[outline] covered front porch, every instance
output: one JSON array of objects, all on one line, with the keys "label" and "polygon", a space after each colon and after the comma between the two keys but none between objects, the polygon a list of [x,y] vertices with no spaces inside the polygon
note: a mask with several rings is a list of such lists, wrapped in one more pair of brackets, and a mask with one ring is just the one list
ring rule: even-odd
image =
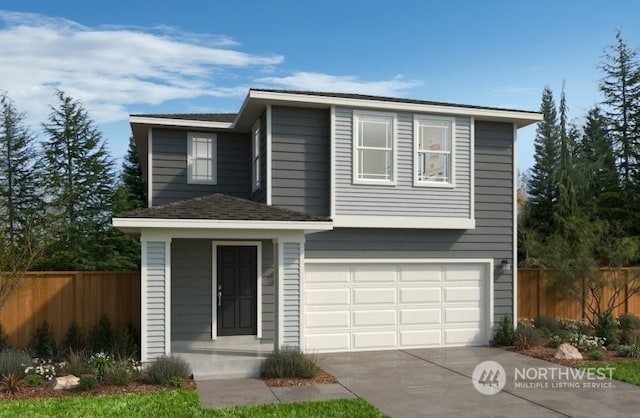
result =
[{"label": "covered front porch", "polygon": [[255,376],[264,357],[277,346],[300,346],[301,336],[300,304],[303,270],[305,234],[332,229],[331,222],[325,219],[222,195],[205,197],[131,212],[113,220],[114,225],[127,232],[140,234],[141,244],[141,356],[144,363],[169,353],[180,354],[190,362],[196,379]]}]

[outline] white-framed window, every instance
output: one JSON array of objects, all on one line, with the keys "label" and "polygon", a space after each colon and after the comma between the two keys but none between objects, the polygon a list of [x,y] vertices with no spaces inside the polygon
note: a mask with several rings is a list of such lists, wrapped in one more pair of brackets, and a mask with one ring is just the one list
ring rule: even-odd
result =
[{"label": "white-framed window", "polygon": [[252,191],[258,190],[261,186],[261,179],[260,168],[261,160],[260,139],[261,133],[260,124],[260,120],[258,120],[252,129]]},{"label": "white-framed window", "polygon": [[414,132],[415,152],[414,173],[415,171],[414,183],[418,186],[436,186],[453,187],[455,169],[454,164],[455,158],[454,154],[455,146],[454,138],[455,122],[453,118],[420,117],[416,116],[414,120]]},{"label": "white-framed window", "polygon": [[392,114],[373,112],[354,112],[353,123],[353,160],[353,183],[370,184],[395,184],[396,178],[395,150],[396,146],[396,115]]},{"label": "white-framed window", "polygon": [[212,133],[194,132],[189,132],[187,136],[188,144],[187,169],[187,179],[188,183],[199,184],[216,184],[217,180],[217,135]]}]

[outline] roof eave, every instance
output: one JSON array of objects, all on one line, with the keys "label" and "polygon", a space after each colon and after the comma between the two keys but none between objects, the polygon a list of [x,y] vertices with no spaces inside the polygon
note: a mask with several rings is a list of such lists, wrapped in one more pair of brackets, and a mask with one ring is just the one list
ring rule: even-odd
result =
[{"label": "roof eave", "polygon": [[305,231],[305,233],[328,231],[333,229],[333,223],[330,221],[276,221],[254,220],[215,220],[193,219],[168,219],[146,218],[130,218],[114,217],[112,220],[112,225],[126,233],[139,233],[144,229],[169,229],[192,228],[213,230],[220,229],[253,230],[292,231]]}]

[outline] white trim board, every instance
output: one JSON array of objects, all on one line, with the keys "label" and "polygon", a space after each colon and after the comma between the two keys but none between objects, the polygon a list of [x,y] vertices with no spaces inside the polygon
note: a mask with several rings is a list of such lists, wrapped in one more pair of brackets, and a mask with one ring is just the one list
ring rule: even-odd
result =
[{"label": "white trim board", "polygon": [[340,227],[351,228],[397,228],[420,229],[476,229],[475,219],[460,218],[442,217],[393,216],[370,216],[348,215],[336,215],[333,220],[333,226],[336,228]]},{"label": "white trim board", "polygon": [[130,123],[151,125],[158,126],[190,127],[220,129],[229,129],[233,127],[234,123],[224,122],[204,121],[200,120],[186,119],[168,118],[149,116],[139,116],[131,115],[129,118]]},{"label": "white trim board", "polygon": [[333,224],[329,221],[269,221],[247,220],[217,220],[195,219],[167,219],[145,218],[116,218],[111,219],[113,226],[119,228],[157,228],[161,229],[178,228],[221,229],[235,229],[266,230],[287,230],[324,231],[333,229]]},{"label": "white trim board", "polygon": [[256,301],[257,329],[256,338],[262,338],[262,284],[263,280],[262,261],[262,241],[212,241],[212,331],[212,340],[218,339],[217,332],[217,295],[218,291],[217,274],[217,246],[256,246],[257,289]]},{"label": "white trim board", "polygon": [[517,127],[514,123],[513,130],[513,160],[512,162],[513,168],[513,227],[512,271],[513,289],[512,296],[513,322],[515,328],[518,323],[518,302],[518,273],[517,275],[518,267],[517,239],[518,219],[518,188],[517,153]]}]

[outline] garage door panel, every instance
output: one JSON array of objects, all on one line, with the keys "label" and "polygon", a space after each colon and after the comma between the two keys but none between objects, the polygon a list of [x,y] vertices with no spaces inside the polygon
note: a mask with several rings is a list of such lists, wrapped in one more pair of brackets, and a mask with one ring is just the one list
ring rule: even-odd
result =
[{"label": "garage door panel", "polygon": [[396,288],[353,288],[353,305],[376,304],[396,304]]},{"label": "garage door panel", "polygon": [[353,311],[353,327],[364,326],[383,326],[396,325],[396,310],[366,310],[362,311]]},{"label": "garage door panel", "polygon": [[477,268],[477,265],[461,265],[448,265],[445,270],[445,282],[450,281],[470,281],[479,283],[482,279],[483,273],[480,269]]},{"label": "garage door panel", "polygon": [[399,345],[402,347],[407,347],[418,346],[422,347],[427,346],[442,346],[442,331],[438,328],[433,330],[418,330],[400,331],[400,338]]},{"label": "garage door panel", "polygon": [[307,289],[305,292],[305,304],[312,306],[343,305],[350,305],[350,291],[347,287],[343,289]]},{"label": "garage door panel", "polygon": [[434,266],[433,265],[415,264],[409,264],[400,266],[400,282],[441,282],[442,280],[442,267],[438,265]]},{"label": "garage door panel", "polygon": [[467,323],[480,324],[480,307],[466,307],[464,308],[444,308],[444,324],[463,323]]},{"label": "garage door panel", "polygon": [[396,283],[397,267],[393,265],[356,265],[354,268],[354,273],[353,280],[357,283],[379,282]]},{"label": "garage door panel", "polygon": [[442,322],[442,311],[438,308],[431,309],[400,309],[400,321],[399,325],[440,325]]},{"label": "garage door panel", "polygon": [[469,328],[465,329],[444,329],[444,345],[480,345],[485,344],[485,340],[477,328]]},{"label": "garage door panel", "polygon": [[450,287],[444,286],[444,302],[447,303],[474,302],[480,302],[481,298],[480,291],[479,287]]},{"label": "garage door panel", "polygon": [[442,300],[441,296],[442,292],[440,287],[436,287],[434,288],[400,288],[400,303],[433,303],[440,304]]},{"label": "garage door panel", "polygon": [[344,328],[349,327],[349,323],[350,311],[332,311],[330,312],[307,312],[305,315],[305,326],[310,329],[321,328]]},{"label": "garage door panel", "polygon": [[350,335],[347,331],[343,333],[307,334],[305,337],[305,349],[308,351],[348,351],[350,348]]},{"label": "garage door panel", "polygon": [[396,337],[396,331],[388,331],[384,332],[353,332],[353,343],[352,347],[356,350],[377,349],[393,348],[397,346]]},{"label": "garage door panel", "polygon": [[351,274],[349,265],[336,264],[331,265],[324,265],[321,270],[308,269],[305,273],[305,283],[348,283],[351,281],[350,274]]}]

